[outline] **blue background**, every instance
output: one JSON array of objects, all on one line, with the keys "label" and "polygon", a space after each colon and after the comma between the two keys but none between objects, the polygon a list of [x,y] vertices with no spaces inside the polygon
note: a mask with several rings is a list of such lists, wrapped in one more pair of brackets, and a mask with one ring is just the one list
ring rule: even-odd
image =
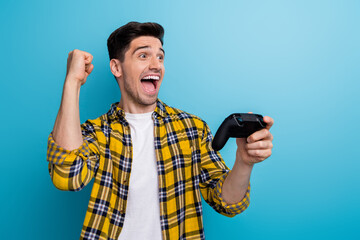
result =
[{"label": "blue background", "polygon": [[[46,158],[47,137],[52,129],[60,103],[68,52],[76,48],[90,52],[94,57],[94,70],[81,90],[80,102],[81,122],[95,118],[107,111],[112,103],[120,99],[119,89],[109,69],[106,41],[112,31],[129,21],[153,21],[161,23],[165,27],[166,73],[159,97],[166,103],[202,117],[207,122],[214,133],[224,118],[232,112],[254,112],[271,116],[276,120],[272,130],[274,137],[273,155],[265,161],[255,166],[252,175],[251,205],[244,213],[233,218],[226,218],[204,205],[205,234],[208,240],[223,239],[359,239],[360,190],[359,185],[359,128],[360,26],[360,0],[251,1],[167,1],[163,0],[143,1],[133,0],[113,1],[34,1],[1,1],[0,6],[1,129],[1,239],[78,239],[87,207],[91,186],[78,193],[58,191],[52,184],[48,174]],[[221,151],[227,165],[233,167],[236,145],[233,139]]]}]

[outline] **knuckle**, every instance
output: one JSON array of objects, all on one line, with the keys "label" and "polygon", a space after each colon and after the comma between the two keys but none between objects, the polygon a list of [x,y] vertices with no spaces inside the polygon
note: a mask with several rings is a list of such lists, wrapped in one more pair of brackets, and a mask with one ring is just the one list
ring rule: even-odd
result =
[{"label": "knuckle", "polygon": [[75,49],[73,50],[73,54],[74,54],[78,55],[81,51],[77,49]]},{"label": "knuckle", "polygon": [[270,133],[268,129],[264,129],[264,132],[265,136],[269,136]]}]

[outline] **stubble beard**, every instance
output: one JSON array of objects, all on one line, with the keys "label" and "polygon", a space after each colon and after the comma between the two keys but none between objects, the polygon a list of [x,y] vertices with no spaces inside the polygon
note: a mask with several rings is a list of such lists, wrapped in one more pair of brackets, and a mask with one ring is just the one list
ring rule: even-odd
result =
[{"label": "stubble beard", "polygon": [[136,103],[137,105],[141,105],[146,107],[155,104],[157,100],[158,92],[156,95],[147,97],[142,97],[137,91],[137,89],[133,88],[130,83],[128,82],[132,80],[128,80],[125,74],[124,74],[123,78],[124,82],[124,89],[128,96],[128,101]]}]

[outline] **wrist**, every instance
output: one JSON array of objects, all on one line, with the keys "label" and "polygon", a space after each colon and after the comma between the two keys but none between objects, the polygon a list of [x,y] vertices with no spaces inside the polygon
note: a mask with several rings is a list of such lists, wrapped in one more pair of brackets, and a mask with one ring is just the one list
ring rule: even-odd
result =
[{"label": "wrist", "polygon": [[248,160],[251,160],[247,157],[249,156],[243,156],[247,153],[242,153],[241,149],[238,148],[236,152],[236,162],[237,162],[242,165],[244,165],[253,166],[255,163],[251,161]]},{"label": "wrist", "polygon": [[79,90],[80,89],[82,84],[81,83],[80,81],[70,76],[65,77],[64,88],[68,88],[75,89]]},{"label": "wrist", "polygon": [[237,153],[236,158],[235,164],[241,166],[243,168],[245,168],[252,169],[255,163],[247,161],[246,161],[242,158],[240,154],[238,154]]},{"label": "wrist", "polygon": [[236,159],[235,164],[233,165],[237,165],[240,168],[244,170],[251,171],[252,171],[254,164],[255,163],[248,163],[241,160]]}]

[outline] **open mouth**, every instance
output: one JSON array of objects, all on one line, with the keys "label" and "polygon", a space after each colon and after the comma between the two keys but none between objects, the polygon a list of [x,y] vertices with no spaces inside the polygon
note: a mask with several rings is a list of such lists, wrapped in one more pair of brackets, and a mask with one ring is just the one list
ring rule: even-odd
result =
[{"label": "open mouth", "polygon": [[160,78],[158,75],[148,75],[141,79],[141,84],[145,92],[150,93],[155,93],[157,88],[158,80],[159,82]]}]

